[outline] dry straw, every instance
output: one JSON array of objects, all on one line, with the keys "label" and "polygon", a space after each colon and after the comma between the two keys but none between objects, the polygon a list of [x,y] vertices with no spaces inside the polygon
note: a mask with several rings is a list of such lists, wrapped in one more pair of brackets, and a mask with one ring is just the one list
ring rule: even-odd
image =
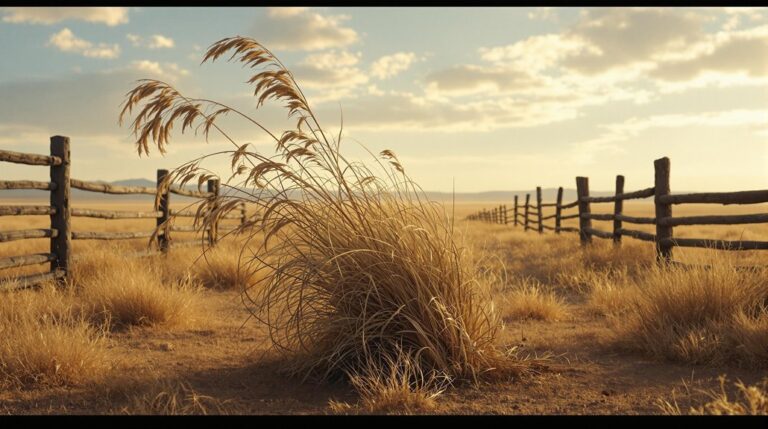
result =
[{"label": "dry straw", "polygon": [[[245,302],[255,318],[266,324],[273,346],[283,354],[288,372],[323,378],[367,373],[373,363],[386,371],[402,353],[417,357],[418,373],[468,379],[503,364],[508,371],[517,364],[501,358],[493,346],[500,324],[489,298],[489,289],[478,280],[469,258],[454,241],[453,223],[440,205],[427,201],[422,190],[411,180],[392,151],[382,150],[371,165],[346,159],[341,149],[342,133],[330,135],[324,131],[290,71],[266,48],[250,38],[236,37],[219,40],[209,48],[202,62],[214,61],[228,53],[230,60],[259,70],[249,79],[259,106],[270,100],[282,103],[296,127],[277,135],[243,112],[211,100],[186,97],[166,83],[155,80],[142,80],[126,97],[120,120],[138,109],[132,125],[140,155],[149,153],[150,141],[163,153],[174,125],[181,121],[181,130],[198,129],[207,137],[211,129],[219,133],[233,148],[198,158],[175,169],[161,186],[184,185],[196,180],[199,186],[215,174],[201,165],[209,156],[229,156],[232,172],[219,199],[201,204],[196,221],[202,229],[245,202],[255,205],[258,214],[238,229],[258,245],[253,253],[240,252],[240,269],[265,280],[244,289]],[[275,155],[267,156],[236,142],[216,121],[226,114],[237,116],[259,128],[275,142]]]}]

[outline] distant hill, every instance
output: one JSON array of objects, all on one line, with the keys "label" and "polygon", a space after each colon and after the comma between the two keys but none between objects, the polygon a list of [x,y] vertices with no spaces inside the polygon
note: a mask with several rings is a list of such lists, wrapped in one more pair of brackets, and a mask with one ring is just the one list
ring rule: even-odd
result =
[{"label": "distant hill", "polygon": [[156,182],[157,181],[141,178],[134,179],[129,179],[121,180],[113,182],[110,182],[110,184],[124,186],[136,186],[151,187],[155,186]]}]

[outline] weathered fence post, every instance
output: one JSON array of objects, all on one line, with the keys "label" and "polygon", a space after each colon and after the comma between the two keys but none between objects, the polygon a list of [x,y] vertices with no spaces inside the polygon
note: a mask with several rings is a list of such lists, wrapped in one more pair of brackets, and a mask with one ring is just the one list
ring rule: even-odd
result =
[{"label": "weathered fence post", "polygon": [[589,219],[589,215],[591,214],[590,203],[585,199],[589,197],[589,192],[588,177],[577,177],[576,180],[579,217],[579,227],[580,243],[584,246],[591,242],[591,235],[589,231],[591,228],[591,219]]},{"label": "weathered fence post", "polygon": [[157,192],[159,193],[159,205],[158,209],[161,213],[160,217],[156,219],[156,226],[158,230],[157,240],[159,248],[162,253],[167,253],[170,248],[170,237],[165,233],[171,230],[168,228],[161,232],[160,231],[160,227],[165,227],[169,219],[169,199],[170,193],[168,189],[163,189],[161,185],[165,180],[168,174],[168,170],[164,169],[158,169],[156,179]]},{"label": "weathered fence post", "polygon": [[623,211],[623,199],[619,196],[624,193],[624,185],[625,179],[623,175],[616,175],[615,194],[616,199],[614,205],[613,235],[613,242],[616,246],[621,244],[621,235],[620,231],[622,227],[622,222],[620,218]]},{"label": "weathered fence post", "polygon": [[499,208],[495,207],[493,209],[492,223],[498,223],[498,209]]},{"label": "weathered fence post", "polygon": [[539,234],[543,234],[542,210],[542,191],[541,187],[537,187],[536,189],[537,195],[537,210],[538,230]]},{"label": "weathered fence post", "polygon": [[516,194],[514,197],[514,216],[513,218],[515,228],[517,225],[518,227],[518,197]]},{"label": "weathered fence post", "polygon": [[241,227],[243,224],[244,226],[247,221],[247,211],[245,202],[241,202],[240,206],[240,219]]},{"label": "weathered fence post", "polygon": [[58,232],[50,239],[50,252],[57,258],[51,262],[50,268],[52,272],[59,271],[64,272],[63,282],[68,282],[70,278],[71,247],[70,208],[70,141],[68,137],[62,136],[51,136],[50,141],[50,155],[61,158],[61,165],[50,165],[50,180],[54,185],[50,193],[50,205],[56,212],[50,216],[50,228]]},{"label": "weathered fence post", "polygon": [[503,212],[503,224],[506,225],[508,224],[508,210],[506,204],[504,204],[503,206],[502,204]]},{"label": "weathered fence post", "polygon": [[654,161],[655,177],[655,196],[654,201],[655,205],[656,227],[656,239],[657,261],[662,262],[670,262],[672,254],[672,243],[668,242],[673,238],[673,227],[669,226],[661,225],[659,221],[663,218],[672,216],[672,205],[668,203],[662,203],[659,198],[670,194],[670,162],[669,158],[665,157]]},{"label": "weathered fence post", "polygon": [[[220,183],[218,179],[209,179],[207,183],[207,188],[208,192],[212,194],[211,201],[210,210],[214,211],[218,206],[219,189]],[[218,218],[216,221],[211,223],[208,232],[208,241],[210,246],[216,245],[218,238]]]},{"label": "weathered fence post", "polygon": [[526,194],[525,204],[524,217],[524,230],[526,233],[529,228],[529,210],[530,194]]},{"label": "weathered fence post", "polygon": [[563,187],[559,187],[558,190],[556,203],[555,224],[555,233],[560,235],[561,221],[562,205],[563,191]]}]

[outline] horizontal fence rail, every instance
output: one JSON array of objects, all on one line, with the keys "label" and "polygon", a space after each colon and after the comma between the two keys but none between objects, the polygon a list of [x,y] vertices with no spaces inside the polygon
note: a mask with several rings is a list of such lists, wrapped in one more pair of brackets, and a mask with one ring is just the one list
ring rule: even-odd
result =
[{"label": "horizontal fence rail", "polygon": [[627,193],[617,194],[613,196],[597,197],[585,197],[581,198],[581,201],[593,203],[614,202],[621,200],[638,199],[648,198],[654,196],[655,188],[649,188],[638,191]]},{"label": "horizontal fence rail", "polygon": [[[768,241],[752,241],[740,240],[732,241],[703,238],[674,238],[674,226],[701,225],[731,225],[768,223],[768,213],[688,216],[672,216],[672,206],[682,204],[704,204],[739,205],[768,203],[768,190],[757,190],[730,192],[675,194],[670,192],[670,161],[666,157],[654,161],[654,186],[630,192],[624,192],[624,176],[617,176],[614,195],[607,196],[590,196],[588,177],[576,177],[577,200],[569,203],[562,203],[563,187],[558,188],[556,203],[542,202],[540,186],[536,188],[536,204],[530,204],[530,194],[525,194],[525,204],[519,204],[518,194],[514,196],[513,226],[523,226],[523,231],[536,230],[541,234],[546,231],[579,233],[582,245],[589,245],[593,237],[612,240],[619,245],[623,236],[656,244],[657,260],[671,264],[673,247],[692,247],[734,251],[759,250],[768,250]],[[628,216],[624,214],[623,202],[627,200],[653,198],[655,217]],[[469,215],[467,219],[499,223],[498,216],[489,216],[487,209]],[[591,213],[591,204],[613,203],[613,213]],[[624,228],[624,223],[656,226],[656,234],[637,230]],[[592,221],[613,221],[613,227],[611,231],[593,227]],[[579,228],[562,226],[561,221],[578,218]],[[578,207],[578,214],[563,214],[563,210]],[[555,208],[554,213],[541,214],[544,208]],[[506,219],[506,206],[502,204],[500,215]],[[554,220],[554,225],[548,225],[543,222]]]},{"label": "horizontal fence rail", "polygon": [[669,246],[690,247],[709,248],[721,250],[763,250],[768,249],[768,242],[760,241],[732,241],[707,239],[685,238],[666,238],[660,241],[664,244]]},{"label": "horizontal fence rail", "polygon": [[657,219],[649,217],[635,217],[618,214],[616,215],[614,215],[614,219],[619,221],[626,222],[636,224],[655,224]]},{"label": "horizontal fence rail", "polygon": [[6,242],[25,239],[46,238],[54,238],[58,237],[58,230],[52,229],[30,229],[28,230],[0,231],[0,242]]},{"label": "horizontal fence rail", "polygon": [[118,194],[122,195],[127,194],[137,194],[156,195],[158,189],[154,188],[133,186],[126,186],[112,185],[94,182],[90,182],[73,179],[70,182],[72,188],[80,189],[80,190],[103,193],[110,194]]},{"label": "horizontal fence rail", "polygon": [[619,231],[620,235],[627,236],[641,240],[655,242],[656,240],[655,235],[653,234],[641,231],[621,228]]},{"label": "horizontal fence rail", "polygon": [[62,164],[62,158],[55,156],[49,156],[43,155],[22,153],[10,151],[0,150],[0,161],[22,164],[32,165],[53,166],[57,166]]},{"label": "horizontal fence rail", "polygon": [[4,269],[9,268],[15,268],[24,266],[40,264],[55,261],[56,255],[48,253],[44,253],[42,254],[38,254],[15,256],[0,258],[0,268]]},{"label": "horizontal fence rail", "polygon": [[76,232],[72,231],[72,240],[121,240],[126,239],[147,238],[152,237],[154,231],[144,232]]},{"label": "horizontal fence rail", "polygon": [[726,193],[702,193],[671,195],[664,195],[659,197],[659,202],[667,204],[701,203],[726,205],[737,204],[755,204],[768,202],[768,190],[756,190],[754,191],[745,191]]},{"label": "horizontal fence rail", "polygon": [[0,181],[0,190],[43,190],[50,191],[56,189],[57,183],[37,181],[22,180],[18,181]]},{"label": "horizontal fence rail", "polygon": [[76,217],[86,217],[108,219],[126,219],[155,218],[161,217],[162,213],[159,211],[141,212],[135,211],[115,211],[91,209],[87,209],[71,208],[71,216]]},{"label": "horizontal fence rail", "polygon": [[745,224],[764,223],[768,222],[768,214],[751,214],[747,215],[730,215],[708,216],[669,217],[666,217],[658,220],[658,224],[671,226],[682,225],[711,225],[715,224],[726,225]]},{"label": "horizontal fence rail", "polygon": [[9,291],[23,289],[32,287],[48,281],[62,280],[66,278],[67,274],[66,271],[58,270],[48,272],[16,277],[0,284],[0,291]]},{"label": "horizontal fence rail", "polygon": [[170,188],[170,192],[179,195],[196,198],[207,198],[215,195],[211,192],[202,192],[183,189],[175,186]]},{"label": "horizontal fence rail", "polygon": [[54,207],[46,206],[0,206],[0,216],[11,216],[34,215],[52,215],[57,213]]},{"label": "horizontal fence rail", "polygon": [[[197,217],[198,212],[190,210],[169,210],[170,194],[206,200],[215,211],[219,203],[219,179],[209,179],[207,192],[184,189],[177,186],[165,187],[160,186],[168,174],[168,170],[157,170],[157,182],[156,187],[124,186],[74,179],[70,177],[70,142],[68,137],[54,136],[50,138],[50,155],[30,154],[0,150],[0,161],[29,165],[48,166],[50,170],[50,182],[28,180],[0,181],[0,190],[42,190],[50,192],[50,205],[0,205],[0,216],[30,216],[39,215],[50,216],[50,228],[0,231],[0,242],[46,238],[50,240],[50,252],[16,256],[0,257],[0,269],[9,269],[44,264],[50,264],[48,272],[4,278],[0,283],[0,291],[14,290],[36,286],[44,282],[54,280],[61,283],[69,281],[71,261],[76,258],[71,254],[72,240],[126,240],[152,238],[158,248],[126,254],[129,258],[165,254],[172,248],[204,244],[216,245],[219,233],[239,233],[248,222],[246,206],[242,204],[230,213],[222,214],[212,224],[198,227],[172,225],[175,217]],[[72,208],[70,204],[71,188],[92,192],[121,195],[153,195],[160,205],[149,211],[123,211],[77,208]],[[153,230],[112,232],[96,231],[72,231],[71,222],[72,217],[82,217],[104,219],[155,219]],[[204,232],[198,240],[173,240],[169,232]],[[237,220],[240,224],[219,226],[219,221],[226,219]]]}]

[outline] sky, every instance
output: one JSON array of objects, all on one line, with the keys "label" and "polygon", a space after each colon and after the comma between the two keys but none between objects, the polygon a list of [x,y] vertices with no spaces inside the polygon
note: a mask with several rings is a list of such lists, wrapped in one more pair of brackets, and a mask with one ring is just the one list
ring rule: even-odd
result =
[{"label": "sky", "polygon": [[[221,138],[175,133],[164,157],[156,151],[139,158],[128,125],[117,125],[121,102],[139,78],[167,81],[185,95],[216,100],[240,109],[278,134],[291,126],[277,105],[256,108],[251,86],[245,83],[253,72],[227,61],[199,64],[208,46],[223,38],[238,35],[254,38],[274,52],[292,72],[324,129],[336,133],[343,121],[343,151],[362,157],[361,144],[374,152],[393,149],[410,176],[428,191],[472,192],[575,186],[575,176],[589,176],[592,190],[612,190],[616,173],[625,175],[627,191],[653,186],[653,160],[667,155],[672,162],[671,190],[714,191],[765,189],[768,184],[768,8],[352,8],[332,7],[304,8],[0,7],[0,149],[47,154],[50,135],[68,135],[72,142],[72,176],[82,180],[154,179],[156,168],[172,168],[199,156],[229,148]],[[250,143],[261,152],[273,154],[273,143],[250,123],[229,119],[223,124],[239,143]],[[3,164],[3,178],[9,180],[46,178],[45,169]],[[227,177],[227,159],[213,160],[209,167]]]}]

